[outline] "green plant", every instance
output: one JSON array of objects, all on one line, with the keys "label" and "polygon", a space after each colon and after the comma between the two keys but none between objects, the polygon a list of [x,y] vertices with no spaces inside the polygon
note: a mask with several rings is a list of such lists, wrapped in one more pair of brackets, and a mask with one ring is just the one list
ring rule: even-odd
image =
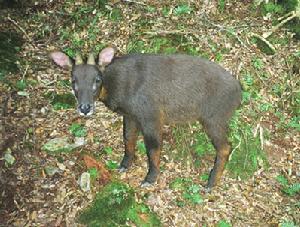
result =
[{"label": "green plant", "polygon": [[16,82],[16,88],[20,91],[22,91],[26,89],[27,88],[27,84],[26,80],[23,79]]},{"label": "green plant", "polygon": [[252,126],[244,122],[239,120],[239,112],[237,112],[233,118],[230,123],[230,140],[232,144],[232,151],[227,167],[230,171],[233,176],[236,177],[238,176],[242,178],[246,178],[253,175],[256,170],[261,167],[267,167],[268,163],[266,155],[264,151],[262,150],[261,145],[260,137],[258,134],[254,137]]},{"label": "green plant", "polygon": [[283,13],[283,8],[279,5],[272,2],[270,2],[263,4],[263,6],[262,11],[264,15],[268,14],[269,13],[275,14],[279,14]]},{"label": "green plant", "polygon": [[300,183],[297,183],[293,184],[287,186],[289,187],[283,188],[283,193],[284,191],[287,195],[292,196],[293,196],[300,193]]},{"label": "green plant", "polygon": [[192,181],[192,179],[188,178],[176,178],[170,183],[169,187],[173,190],[180,191],[182,192],[182,198],[185,200],[178,199],[176,200],[176,204],[179,206],[184,206],[185,204],[184,200],[185,201],[192,204],[199,204],[203,202],[203,200],[200,194],[200,186]]},{"label": "green plant", "polygon": [[203,174],[200,176],[200,180],[205,181],[207,181],[209,178],[209,174]]},{"label": "green plant", "polygon": [[106,186],[96,195],[95,199],[90,207],[80,213],[79,218],[79,222],[80,222],[89,226],[118,226],[125,223],[127,219],[127,215],[134,203],[134,191],[125,184],[116,182],[112,182]]},{"label": "green plant", "polygon": [[103,226],[115,227],[124,226],[128,226],[128,221],[132,224],[129,226],[154,227],[160,227],[161,225],[160,221],[157,215],[149,209],[149,207],[144,204],[135,202],[134,193],[133,189],[127,185],[119,182],[112,182],[104,187],[96,196],[94,200],[90,206],[86,209],[81,212],[78,217],[78,221],[90,227]]},{"label": "green plant", "polygon": [[183,190],[189,185],[192,183],[192,179],[188,178],[182,178],[178,177],[180,178],[176,178],[173,180],[172,181],[169,186],[172,190]]},{"label": "green plant", "polygon": [[200,186],[195,184],[190,185],[188,188],[187,187],[184,193],[183,194],[183,198],[187,200],[193,204],[199,204],[203,202],[203,200],[200,194]]},{"label": "green plant", "polygon": [[285,221],[279,224],[279,227],[296,227],[299,225],[297,225],[292,221],[285,220]]},{"label": "green plant", "polygon": [[139,153],[144,154],[146,154],[146,149],[145,145],[143,141],[139,140],[138,142],[137,140],[137,148],[139,152]]},{"label": "green plant", "polygon": [[110,160],[109,159],[106,163],[107,168],[113,170],[113,169],[117,169],[119,165],[118,164],[117,162]]},{"label": "green plant", "polygon": [[225,9],[226,0],[218,0],[218,8],[221,13],[223,13]]},{"label": "green plant", "polygon": [[217,223],[217,227],[231,227],[232,225],[225,220],[221,220]]},{"label": "green plant", "polygon": [[95,2],[100,9],[104,9],[106,4],[107,4],[107,1],[109,0],[95,0]]},{"label": "green plant", "polygon": [[255,69],[259,70],[263,68],[264,66],[263,60],[259,58],[253,58],[252,60],[252,64]]},{"label": "green plant", "polygon": [[58,86],[67,88],[71,88],[71,83],[70,79],[65,79],[63,80],[59,80],[58,82]]},{"label": "green plant", "polygon": [[180,4],[182,5],[178,5],[174,10],[174,13],[177,17],[178,16],[186,14],[190,14],[192,11],[193,10],[189,5],[185,4]]},{"label": "green plant", "polygon": [[146,8],[147,12],[152,13],[156,12],[156,7],[150,6],[148,5]]},{"label": "green plant", "polygon": [[172,129],[172,138],[173,136],[175,142],[173,145],[174,149],[178,152],[174,152],[170,154],[174,158],[177,160],[179,160],[183,163],[186,164],[188,160],[192,159],[191,158],[191,154],[192,150],[191,144],[190,146],[192,140],[194,140],[194,135],[191,135],[191,133],[189,127],[190,126],[179,125],[181,126],[176,126],[173,128]]},{"label": "green plant", "polygon": [[99,174],[97,168],[93,167],[88,169],[88,173],[89,173],[92,180],[95,180],[98,176]]},{"label": "green plant", "polygon": [[163,16],[167,17],[168,16],[170,12],[170,8],[166,6],[164,6],[162,10],[162,12]]},{"label": "green plant", "polygon": [[291,128],[295,128],[296,130],[300,131],[300,116],[293,116],[288,123],[287,126]]},{"label": "green plant", "polygon": [[277,182],[282,186],[281,191],[289,196],[293,196],[297,194],[300,194],[300,182],[298,183],[291,184],[289,183],[287,178],[286,177],[282,175],[278,175],[276,178]]},{"label": "green plant", "polygon": [[73,94],[71,93],[58,94],[54,92],[49,92],[45,94],[44,97],[50,100],[51,105],[52,105],[54,110],[69,109],[74,108],[76,104],[76,100]]},{"label": "green plant", "polygon": [[114,8],[109,14],[109,18],[114,21],[118,21],[122,19],[123,15],[122,17],[122,11],[120,9],[116,8]]},{"label": "green plant", "polygon": [[5,160],[5,166],[8,167],[12,166],[15,162],[16,161],[15,157],[11,154],[11,150],[9,150],[6,152],[5,153],[3,157],[4,162]]},{"label": "green plant", "polygon": [[110,155],[113,153],[113,148],[111,147],[105,147],[104,150],[105,154]]},{"label": "green plant", "polygon": [[217,62],[221,62],[223,60],[223,56],[221,52],[217,52],[215,56],[215,58]]},{"label": "green plant", "polygon": [[200,158],[204,155],[207,154],[213,154],[214,152],[214,148],[210,140],[204,131],[199,131],[195,136],[195,143],[193,147],[195,149],[193,149],[196,155]]},{"label": "green plant", "polygon": [[69,128],[70,133],[74,136],[77,137],[83,137],[87,135],[87,131],[85,127],[84,126],[84,125],[76,123],[73,123]]}]

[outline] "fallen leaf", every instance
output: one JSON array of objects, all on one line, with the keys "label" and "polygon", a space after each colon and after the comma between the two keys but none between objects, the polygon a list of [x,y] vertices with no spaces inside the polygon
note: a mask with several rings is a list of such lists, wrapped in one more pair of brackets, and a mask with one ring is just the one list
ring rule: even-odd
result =
[{"label": "fallen leaf", "polygon": [[105,184],[109,181],[111,176],[109,172],[104,166],[101,162],[98,161],[87,155],[84,155],[84,161],[88,169],[91,168],[95,167],[99,172],[99,181],[101,184]]}]

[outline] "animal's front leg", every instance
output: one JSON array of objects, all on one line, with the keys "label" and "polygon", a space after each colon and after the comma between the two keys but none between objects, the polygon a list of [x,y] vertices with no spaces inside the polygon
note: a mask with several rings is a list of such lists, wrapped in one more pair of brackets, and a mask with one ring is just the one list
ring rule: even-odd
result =
[{"label": "animal's front leg", "polygon": [[147,152],[148,160],[148,172],[143,182],[142,181],[142,186],[147,186],[153,183],[155,183],[159,174],[160,170],[159,163],[160,165],[160,155],[162,144],[162,140],[161,125],[158,123],[149,123],[148,121],[146,128],[143,129],[144,139],[145,144]]},{"label": "animal's front leg", "polygon": [[123,119],[123,136],[125,148],[125,153],[122,161],[121,162],[119,170],[122,172],[127,170],[132,164],[134,158],[135,152],[135,148],[138,135],[138,128],[136,122],[129,118],[124,116]]}]

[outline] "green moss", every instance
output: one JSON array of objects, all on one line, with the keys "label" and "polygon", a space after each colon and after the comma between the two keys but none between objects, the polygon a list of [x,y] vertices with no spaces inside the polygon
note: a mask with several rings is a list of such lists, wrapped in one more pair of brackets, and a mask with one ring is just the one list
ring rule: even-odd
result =
[{"label": "green moss", "polygon": [[87,130],[84,126],[84,125],[76,123],[72,123],[72,124],[69,128],[70,133],[74,136],[77,137],[83,137],[87,135]]},{"label": "green moss", "polygon": [[53,154],[68,153],[74,150],[77,146],[78,145],[71,144],[68,142],[68,138],[55,138],[50,140],[45,144],[43,145],[41,149],[45,151],[49,154]]},{"label": "green moss", "polygon": [[217,227],[231,227],[232,225],[225,220],[221,220],[217,223]]},{"label": "green moss", "polygon": [[75,108],[76,102],[76,100],[73,94],[72,93],[68,93],[58,94],[54,92],[50,92],[44,95],[44,97],[49,99],[51,104],[52,104],[54,110],[69,109]]},{"label": "green moss", "polygon": [[190,178],[176,178],[170,183],[169,187],[173,190],[180,191],[185,189],[188,185],[192,184],[192,179]]},{"label": "green moss", "polygon": [[134,223],[135,226],[148,227],[157,227],[161,226],[160,220],[156,214],[149,209],[149,207],[143,204],[136,203],[134,197],[134,191],[128,185],[118,182],[112,182],[106,186],[97,194],[95,199],[91,205],[86,210],[82,211],[78,218],[78,222],[85,224],[90,227],[103,226],[103,227],[110,226],[128,226],[127,223]]},{"label": "green moss", "polygon": [[122,183],[116,182],[112,182],[106,186],[97,194],[95,199],[91,206],[82,212],[79,217],[79,222],[83,223],[90,227],[103,226],[119,226],[126,223],[128,211],[133,207],[134,203],[134,191],[126,185]]}]

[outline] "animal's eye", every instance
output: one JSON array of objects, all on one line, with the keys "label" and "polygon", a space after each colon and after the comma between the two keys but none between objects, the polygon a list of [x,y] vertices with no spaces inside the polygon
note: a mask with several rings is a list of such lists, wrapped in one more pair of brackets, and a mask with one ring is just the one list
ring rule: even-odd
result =
[{"label": "animal's eye", "polygon": [[96,83],[98,83],[102,80],[101,79],[100,77],[96,77]]}]

